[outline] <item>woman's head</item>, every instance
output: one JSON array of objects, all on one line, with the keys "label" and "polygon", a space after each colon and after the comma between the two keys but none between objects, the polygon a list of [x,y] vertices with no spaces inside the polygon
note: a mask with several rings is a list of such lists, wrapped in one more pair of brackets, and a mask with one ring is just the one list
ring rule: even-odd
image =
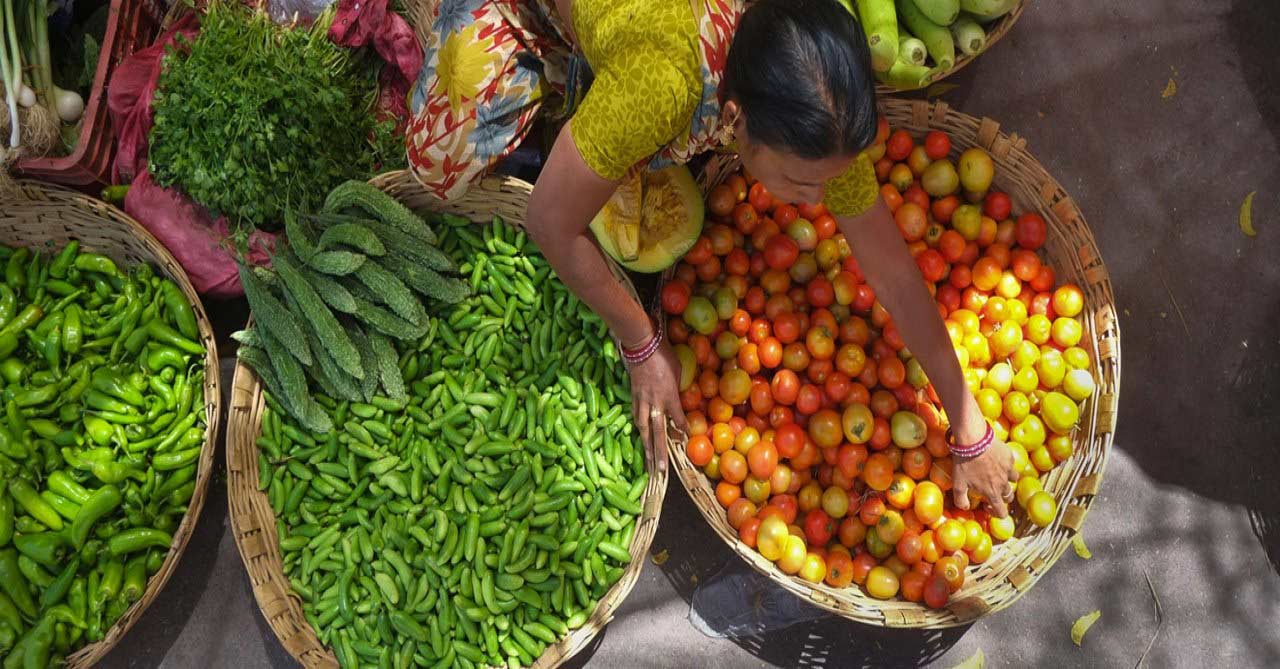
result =
[{"label": "woman's head", "polygon": [[817,202],[822,197],[822,183],[842,173],[856,154],[871,143],[876,133],[876,107],[869,51],[863,32],[853,15],[836,0],[758,0],[743,14],[729,52],[724,77],[727,113],[737,113],[735,132],[740,154],[747,169],[781,200]]}]

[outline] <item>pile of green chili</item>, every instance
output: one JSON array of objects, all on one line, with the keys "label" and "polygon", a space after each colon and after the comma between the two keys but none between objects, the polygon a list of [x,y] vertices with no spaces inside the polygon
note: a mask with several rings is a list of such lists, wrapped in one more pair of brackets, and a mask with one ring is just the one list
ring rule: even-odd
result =
[{"label": "pile of green chili", "polygon": [[204,352],[194,311],[179,287],[142,264],[125,273],[104,255],[82,252],[75,240],[53,255],[0,246],[5,279],[0,285],[0,479],[0,651],[4,668],[52,666],[83,645],[100,640],[120,616],[143,595],[148,577],[160,568],[195,489],[199,456],[205,439]]}]

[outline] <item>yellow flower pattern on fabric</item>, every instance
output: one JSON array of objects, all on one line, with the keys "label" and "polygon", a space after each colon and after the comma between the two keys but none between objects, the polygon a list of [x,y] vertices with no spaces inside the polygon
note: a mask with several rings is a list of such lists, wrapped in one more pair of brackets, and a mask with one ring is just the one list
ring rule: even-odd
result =
[{"label": "yellow flower pattern on fabric", "polygon": [[845,173],[827,182],[825,186],[824,204],[833,216],[844,217],[851,217],[863,214],[874,205],[878,196],[879,188],[873,163],[865,152],[858,155]]},{"label": "yellow flower pattern on fabric", "polygon": [[447,94],[451,108],[456,112],[460,109],[463,101],[476,98],[480,91],[481,85],[491,76],[493,67],[496,63],[495,54],[489,51],[492,45],[490,37],[480,40],[476,37],[479,26],[474,24],[464,30],[450,34],[439,52],[437,72],[439,86]]},{"label": "yellow flower pattern on fabric", "polygon": [[587,165],[604,179],[618,180],[634,165],[656,153],[682,133],[688,133],[694,111],[701,100],[702,82],[697,22],[691,0],[612,0],[608,2],[580,0],[574,4],[573,24],[580,46],[595,74],[595,80],[569,125],[576,145]]}]

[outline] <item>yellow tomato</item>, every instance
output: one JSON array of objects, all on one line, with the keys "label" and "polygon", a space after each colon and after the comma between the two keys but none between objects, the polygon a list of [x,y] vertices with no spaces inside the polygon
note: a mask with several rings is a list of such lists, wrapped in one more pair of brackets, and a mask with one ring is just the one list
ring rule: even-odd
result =
[{"label": "yellow tomato", "polygon": [[867,576],[866,587],[869,594],[878,599],[886,600],[895,596],[899,588],[899,578],[892,570],[883,566],[876,566],[871,569]]},{"label": "yellow tomato", "polygon": [[814,553],[807,553],[803,564],[799,572],[801,578],[811,583],[819,583],[825,578],[827,570],[826,564],[822,557]]},{"label": "yellow tomato", "polygon": [[1019,505],[1023,508],[1027,508],[1031,496],[1038,492],[1043,490],[1042,484],[1038,478],[1033,476],[1023,476],[1018,482],[1016,486],[1016,498]]},{"label": "yellow tomato", "polygon": [[1042,528],[1048,526],[1052,521],[1056,515],[1057,509],[1057,504],[1053,497],[1047,492],[1042,490],[1033,494],[1029,500],[1027,511],[1029,517],[1033,523]]},{"label": "yellow tomato", "polygon": [[786,539],[789,533],[785,520],[777,516],[769,516],[762,521],[757,534],[757,548],[763,557],[772,561],[776,561],[781,557]]},{"label": "yellow tomato", "polygon": [[997,541],[1006,541],[1012,537],[1016,528],[1015,522],[1011,515],[1004,518],[997,518],[993,517],[989,519],[988,523],[990,531],[990,536]]}]

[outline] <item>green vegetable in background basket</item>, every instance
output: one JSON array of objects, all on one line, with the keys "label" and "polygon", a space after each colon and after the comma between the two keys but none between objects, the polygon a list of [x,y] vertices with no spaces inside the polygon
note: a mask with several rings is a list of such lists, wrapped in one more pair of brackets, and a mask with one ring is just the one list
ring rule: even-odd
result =
[{"label": "green vegetable in background basket", "polygon": [[373,116],[379,63],[373,56],[334,45],[326,35],[333,18],[333,9],[326,10],[309,29],[276,26],[262,10],[251,10],[228,0],[214,0],[201,20],[201,31],[191,43],[182,42],[166,56],[154,101],[155,122],[150,137],[150,172],[162,186],[178,188],[200,204],[238,224],[273,230],[282,222],[286,211],[313,212],[319,210],[325,193],[346,179],[364,179],[381,169],[391,169],[403,163],[403,139],[395,137],[389,123],[378,123]]},{"label": "green vegetable in background basket", "polygon": [[478,292],[437,312],[423,336],[396,341],[371,333],[373,356],[386,366],[365,366],[398,376],[410,387],[401,401],[374,394],[366,403],[312,395],[336,429],[325,435],[310,433],[283,410],[278,395],[269,391],[259,439],[259,483],[276,515],[285,572],[320,640],[331,648],[343,666],[529,666],[553,643],[586,621],[598,601],[623,575],[648,479],[642,448],[631,424],[629,385],[604,323],[566,290],[523,234],[498,221],[483,228],[450,216],[432,231]]},{"label": "green vegetable in background basket", "polygon": [[240,357],[250,366],[291,416],[311,432],[326,433],[335,426],[309,395],[309,381],[325,394],[344,400],[368,402],[378,390],[395,401],[405,401],[405,387],[396,368],[391,340],[415,340],[427,333],[430,320],[422,300],[453,305],[471,294],[466,282],[450,275],[458,270],[451,259],[435,245],[440,241],[426,222],[389,196],[363,181],[341,183],[325,199],[325,212],[314,216],[285,215],[288,248],[274,255],[271,270],[242,266],[240,275],[256,320],[254,330],[234,335],[242,345]]},{"label": "green vegetable in background basket", "polygon": [[0,652],[4,666],[51,666],[87,643],[96,642],[143,593],[148,575],[159,569],[194,490],[197,462],[206,431],[203,391],[204,351],[192,308],[178,286],[143,265],[125,273],[108,258],[84,251],[73,241],[50,257],[27,249],[0,248],[5,280],[0,286],[0,459]]}]

